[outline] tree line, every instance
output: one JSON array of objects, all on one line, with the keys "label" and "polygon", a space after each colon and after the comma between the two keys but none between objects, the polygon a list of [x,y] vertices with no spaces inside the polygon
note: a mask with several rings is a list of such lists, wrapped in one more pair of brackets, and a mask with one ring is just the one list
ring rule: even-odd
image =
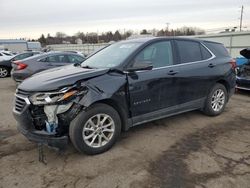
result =
[{"label": "tree line", "polygon": [[[61,44],[65,43],[72,44],[76,44],[78,39],[80,39],[82,43],[106,43],[112,41],[117,41],[126,39],[133,35],[139,34],[131,30],[122,32],[118,31],[112,32],[111,31],[100,34],[94,32],[90,33],[78,32],[74,35],[73,36],[69,36],[62,32],[56,32],[55,36],[52,36],[49,34],[47,34],[46,38],[44,34],[40,35],[42,36],[37,40],[43,45],[41,46],[44,46],[52,44]],[[144,29],[139,32],[142,35],[164,36],[181,36],[198,35],[205,34],[205,31],[201,29],[193,27],[181,27],[183,28],[171,29],[172,30],[167,29],[155,30],[157,29],[148,30]]]}]

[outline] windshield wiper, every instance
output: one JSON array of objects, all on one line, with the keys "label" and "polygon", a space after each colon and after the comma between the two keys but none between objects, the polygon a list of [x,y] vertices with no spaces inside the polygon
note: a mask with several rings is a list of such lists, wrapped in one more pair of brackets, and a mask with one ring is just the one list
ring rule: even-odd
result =
[{"label": "windshield wiper", "polygon": [[116,68],[111,68],[110,67],[109,72],[114,72],[122,74],[123,74],[125,73],[121,70]]}]

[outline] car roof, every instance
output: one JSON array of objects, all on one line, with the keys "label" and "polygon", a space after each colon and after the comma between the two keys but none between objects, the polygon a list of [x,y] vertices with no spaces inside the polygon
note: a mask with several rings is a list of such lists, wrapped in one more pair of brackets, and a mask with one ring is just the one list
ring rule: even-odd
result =
[{"label": "car roof", "polygon": [[80,55],[80,54],[68,52],[55,51],[51,51],[49,52],[38,54],[37,55],[26,58],[25,60],[40,59],[45,58],[52,55],[76,55],[84,58],[84,56]]},{"label": "car roof", "polygon": [[140,43],[144,43],[152,41],[158,41],[166,39],[172,39],[183,40],[187,40],[201,42],[207,42],[220,44],[222,44],[217,42],[211,41],[210,41],[198,38],[182,36],[183,37],[177,36],[165,36],[161,37],[147,37],[143,38],[131,39],[123,41],[120,42],[125,43],[134,43],[132,42],[138,43],[136,42]]}]

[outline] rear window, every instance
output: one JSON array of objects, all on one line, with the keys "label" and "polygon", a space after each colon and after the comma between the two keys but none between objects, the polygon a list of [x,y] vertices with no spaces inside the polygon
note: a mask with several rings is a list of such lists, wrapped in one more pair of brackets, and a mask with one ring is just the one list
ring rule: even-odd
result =
[{"label": "rear window", "polygon": [[217,56],[224,56],[228,57],[230,56],[228,51],[224,46],[223,44],[210,42],[204,42],[205,45]]}]

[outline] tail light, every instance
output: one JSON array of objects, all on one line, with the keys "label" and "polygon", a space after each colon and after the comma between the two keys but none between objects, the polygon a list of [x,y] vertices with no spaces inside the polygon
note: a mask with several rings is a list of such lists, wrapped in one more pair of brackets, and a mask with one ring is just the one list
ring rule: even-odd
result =
[{"label": "tail light", "polygon": [[23,63],[20,61],[15,61],[13,62],[16,66],[17,64],[16,70],[20,70],[25,69],[28,65]]},{"label": "tail light", "polygon": [[230,63],[233,70],[235,70],[237,67],[236,61],[237,60],[233,59],[228,63]]}]

